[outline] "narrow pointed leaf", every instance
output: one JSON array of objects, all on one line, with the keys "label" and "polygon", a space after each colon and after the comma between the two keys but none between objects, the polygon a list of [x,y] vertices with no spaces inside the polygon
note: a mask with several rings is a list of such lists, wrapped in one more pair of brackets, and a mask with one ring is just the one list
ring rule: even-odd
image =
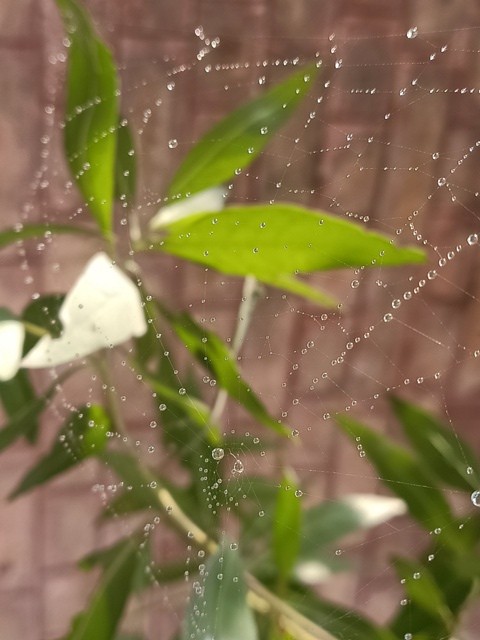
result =
[{"label": "narrow pointed leaf", "polygon": [[201,586],[192,593],[189,606],[186,612],[181,640],[211,640],[217,638],[224,640],[257,640],[258,636],[253,613],[246,601],[247,589],[243,573],[242,562],[238,550],[233,550],[227,542],[208,560],[204,574],[199,580]]},{"label": "narrow pointed leaf", "polygon": [[42,396],[36,398],[16,412],[11,417],[7,423],[0,431],[0,452],[17,440],[17,439],[30,433],[33,427],[37,422],[41,414],[47,406],[64,381],[79,369],[78,367],[70,370],[63,373]]},{"label": "narrow pointed leaf", "polygon": [[78,465],[87,458],[100,453],[107,444],[107,433],[110,429],[110,420],[102,407],[98,405],[93,405],[89,407],[80,407],[67,421],[60,431],[51,450],[26,474],[9,497],[14,498],[40,485]]},{"label": "narrow pointed leaf", "polygon": [[0,231],[0,249],[16,242],[30,239],[41,238],[46,238],[56,234],[81,234],[89,236],[97,235],[94,231],[76,226],[71,225],[49,224],[33,224],[31,225],[22,225],[16,228]]},{"label": "narrow pointed leaf", "polygon": [[260,153],[271,138],[288,119],[311,87],[318,70],[312,65],[296,72],[282,83],[273,87],[270,91],[237,109],[208,131],[190,151],[173,180],[168,190],[168,195],[184,197],[188,193],[195,193],[229,180],[235,175],[235,171],[249,165]]},{"label": "narrow pointed leaf", "polygon": [[480,467],[476,456],[468,443],[461,439],[452,429],[448,428],[432,415],[415,406],[396,397],[392,397],[391,402],[395,413],[405,433],[425,467],[435,474],[442,482],[459,489],[470,492],[478,488],[480,480]]},{"label": "narrow pointed leaf", "polygon": [[91,213],[105,236],[111,238],[111,233],[118,116],[116,71],[111,52],[95,32],[88,15],[76,0],[57,0],[70,43],[68,57],[65,138],[65,147],[71,171],[88,206]]},{"label": "narrow pointed leaf", "polygon": [[[4,409],[9,418],[12,418],[26,407],[33,404],[36,399],[36,395],[27,373],[24,369],[20,369],[12,379],[0,382],[0,399]],[[35,442],[38,432],[38,419],[31,420],[31,429],[25,434],[30,442]]]},{"label": "narrow pointed leaf", "polygon": [[297,481],[292,472],[287,472],[283,478],[277,496],[273,528],[273,553],[280,580],[284,583],[288,580],[296,561],[300,548],[300,543],[302,531],[302,513],[301,498],[297,495],[298,487]]},{"label": "narrow pointed leaf", "polygon": [[[58,338],[61,334],[63,327],[59,315],[60,309],[65,298],[64,294],[55,294],[40,297],[29,304],[24,310],[22,316],[22,320],[39,329],[43,329],[53,337]],[[33,348],[40,338],[40,336],[27,330],[25,338],[23,353],[26,354]]]},{"label": "narrow pointed leaf", "polygon": [[417,461],[409,452],[395,444],[387,437],[346,416],[339,416],[335,419],[343,430],[356,444],[360,443],[368,461],[373,464],[380,479],[388,488],[407,503],[410,513],[418,522],[422,526],[429,530],[437,529],[442,532],[445,541],[455,544],[456,538],[452,525],[454,519],[447,502],[440,490],[436,486],[432,478],[424,468],[423,464]]},{"label": "narrow pointed leaf", "polygon": [[260,422],[266,426],[283,435],[287,433],[285,428],[269,415],[264,405],[241,377],[240,373],[235,363],[235,357],[218,336],[213,332],[206,330],[196,323],[188,313],[174,314],[165,310],[162,310],[179,337],[192,354],[196,357],[197,361],[205,367],[220,386],[226,390],[232,398],[238,402]]},{"label": "narrow pointed leaf", "polygon": [[138,547],[134,540],[129,540],[103,574],[99,584],[90,601],[85,611],[77,615],[73,620],[71,630],[63,640],[112,640],[114,637],[124,611],[126,603],[132,591],[138,558]]},{"label": "narrow pointed leaf", "polygon": [[[396,246],[391,238],[365,229],[359,225],[319,211],[315,211],[288,204],[279,204],[270,206],[227,207],[223,212],[197,214],[177,221],[164,227],[168,234],[157,246],[161,251],[214,268],[227,274],[242,276],[252,275],[262,282],[290,289],[300,282],[294,278],[297,274],[351,267],[372,266],[390,266],[421,262],[425,259],[424,253],[417,248]],[[297,286],[296,293],[312,297],[312,291],[302,282],[303,287]],[[319,292],[319,302],[331,305],[332,299]]]}]

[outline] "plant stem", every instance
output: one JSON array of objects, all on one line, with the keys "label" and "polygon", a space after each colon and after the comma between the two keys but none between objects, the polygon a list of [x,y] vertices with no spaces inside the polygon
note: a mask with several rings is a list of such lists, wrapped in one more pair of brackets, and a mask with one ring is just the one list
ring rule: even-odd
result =
[{"label": "plant stem", "polygon": [[[254,276],[247,276],[244,281],[242,293],[242,300],[240,304],[232,347],[232,352],[234,356],[238,355],[245,339],[254,311],[262,292],[262,288]],[[228,398],[228,392],[224,389],[220,389],[215,399],[211,412],[211,417],[212,423],[217,424],[225,408]]]}]

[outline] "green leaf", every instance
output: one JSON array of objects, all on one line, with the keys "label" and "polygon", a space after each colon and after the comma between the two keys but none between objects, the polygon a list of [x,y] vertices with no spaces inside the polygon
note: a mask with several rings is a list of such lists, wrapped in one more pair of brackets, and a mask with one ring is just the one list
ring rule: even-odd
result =
[{"label": "green leaf", "polygon": [[41,397],[36,398],[29,403],[17,411],[12,415],[7,423],[0,431],[0,452],[5,449],[22,436],[28,435],[37,423],[40,416],[52,398],[59,389],[61,384],[82,367],[76,367],[64,372]]},{"label": "green leaf", "polygon": [[290,589],[287,597],[289,604],[305,616],[340,640],[400,640],[392,632],[379,626],[352,610],[330,602],[318,597],[308,588],[298,586]]},{"label": "green leaf", "polygon": [[296,562],[300,547],[300,538],[302,531],[302,515],[301,498],[297,495],[298,487],[297,481],[292,472],[286,472],[281,482],[277,497],[273,530],[273,554],[281,583],[286,583]]},{"label": "green leaf", "polygon": [[242,276],[252,275],[262,282],[287,289],[324,303],[330,302],[325,296],[294,277],[299,273],[305,273],[350,267],[373,266],[389,266],[420,262],[425,259],[424,253],[415,247],[396,247],[390,237],[366,230],[359,225],[325,213],[287,204],[277,204],[270,206],[260,206],[228,207],[221,213],[201,213],[176,221],[165,227],[168,234],[156,247],[167,253],[212,267],[227,274]]},{"label": "green leaf", "polygon": [[126,121],[120,118],[117,134],[117,142],[115,172],[115,196],[117,200],[125,201],[130,205],[134,202],[136,187],[136,164],[133,140],[131,130]]},{"label": "green leaf", "polygon": [[452,613],[448,607],[443,594],[429,570],[425,566],[420,563],[403,558],[396,558],[394,562],[397,573],[402,581],[407,597],[419,607],[433,618],[443,623],[444,627],[442,635],[448,635],[452,629],[453,623],[453,618]]},{"label": "green leaf", "polygon": [[71,225],[43,224],[33,224],[31,225],[20,225],[19,227],[0,231],[0,249],[16,242],[34,238],[47,238],[51,235],[58,234],[80,234],[92,236],[98,235],[94,231],[87,229]]},{"label": "green leaf", "polygon": [[217,553],[209,558],[203,575],[199,580],[201,587],[193,591],[184,621],[182,640],[210,640],[214,637],[223,640],[257,640],[258,636],[253,613],[246,601],[247,589],[242,568],[242,561],[238,550],[231,548],[230,544],[226,541]]},{"label": "green leaf", "polygon": [[102,407],[98,405],[93,405],[89,407],[84,406],[77,409],[60,430],[52,448],[23,478],[9,497],[12,499],[48,481],[54,477],[71,469],[87,458],[100,453],[106,445],[108,440],[107,433],[110,429],[110,420]]},{"label": "green leaf", "polygon": [[217,185],[232,178],[237,170],[248,166],[262,150],[276,132],[289,118],[303,97],[308,92],[317,73],[317,68],[312,65],[296,72],[285,81],[261,96],[237,109],[208,131],[192,149],[183,162],[168,190],[168,195],[184,197],[188,194],[192,194]]},{"label": "green leaf", "polygon": [[122,550],[117,554],[115,559],[104,573],[96,590],[92,597],[86,610],[75,617],[72,623],[71,630],[64,639],[68,640],[112,640],[115,636],[116,631],[124,610],[127,601],[132,591],[138,558],[138,548],[134,540],[128,540]]},{"label": "green leaf", "polygon": [[110,50],[95,33],[88,15],[76,0],[57,0],[70,43],[67,76],[65,147],[71,171],[75,178],[92,215],[107,238],[111,238],[112,214],[114,191],[116,147],[118,116],[116,71]]},{"label": "green leaf", "polygon": [[418,522],[422,526],[428,530],[441,529],[444,541],[454,544],[458,539],[451,526],[454,519],[447,502],[422,464],[416,461],[414,457],[404,449],[396,445],[387,437],[346,416],[337,416],[336,421],[347,435],[357,444],[361,444],[368,460],[373,464],[382,482],[407,503],[410,513]]},{"label": "green leaf", "polygon": [[235,363],[235,356],[216,334],[203,328],[186,312],[175,314],[162,307],[162,311],[168,320],[178,336],[200,364],[202,364],[221,387],[225,389],[229,394],[233,398],[255,417],[260,422],[266,426],[283,435],[287,433],[286,428],[269,415],[264,405],[241,377],[240,373]]},{"label": "green leaf", "polygon": [[157,479],[153,474],[129,453],[107,449],[102,452],[100,456],[107,466],[115,472],[123,482],[131,498],[135,503],[144,505],[144,508],[153,508],[159,511],[164,509],[155,490]]},{"label": "green leaf", "polygon": [[[7,381],[0,381],[0,399],[7,415],[10,419],[23,410],[25,406],[32,405],[36,400],[36,394],[31,383],[26,371],[21,368],[14,377]],[[38,419],[33,419],[30,424],[31,426],[30,430],[25,434],[29,441],[35,443],[38,433]]]},{"label": "green leaf", "polygon": [[[55,294],[40,297],[29,304],[24,310],[22,316],[23,322],[33,325],[36,328],[43,329],[55,338],[60,337],[63,327],[59,317],[59,312],[65,298],[64,294]],[[23,353],[26,354],[33,348],[40,338],[39,334],[30,332],[26,330]]]},{"label": "green leaf", "polygon": [[[478,488],[480,480],[480,468],[476,455],[467,443],[458,436],[452,429],[448,428],[432,415],[413,405],[396,397],[392,397],[391,401],[395,414],[399,420],[405,433],[421,460],[422,464],[437,476],[442,482],[459,489],[470,492]],[[471,472],[466,471],[470,468]]]},{"label": "green leaf", "polygon": [[348,535],[360,530],[373,527],[405,512],[406,506],[400,499],[372,494],[354,494],[335,500],[325,501],[308,509],[303,512],[302,540],[300,554],[303,559],[314,557],[318,551]]}]

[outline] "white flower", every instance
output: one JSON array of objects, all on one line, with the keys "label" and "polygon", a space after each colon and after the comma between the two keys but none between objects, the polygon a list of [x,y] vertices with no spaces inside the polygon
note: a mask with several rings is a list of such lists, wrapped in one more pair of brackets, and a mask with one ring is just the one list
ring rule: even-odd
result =
[{"label": "white flower", "polygon": [[[41,368],[59,365],[78,358],[82,358],[100,349],[117,345],[133,337],[143,335],[147,329],[138,288],[104,253],[99,253],[92,257],[66,297],[59,311],[59,318],[63,326],[63,332],[59,338],[53,338],[49,335],[43,336],[20,363],[14,356],[22,351],[23,339],[23,326],[19,323],[13,323],[22,327],[22,334],[16,326],[16,332],[11,344],[6,344],[7,330],[0,326],[0,361],[10,361],[10,367],[2,367],[2,375],[9,373],[11,378],[20,365],[27,368]],[[9,325],[7,321],[1,325]]]},{"label": "white flower", "polygon": [[197,213],[208,212],[215,212],[220,211],[224,208],[226,192],[224,186],[220,186],[207,189],[163,207],[157,213],[150,221],[150,229],[155,230],[160,229],[168,224]]},{"label": "white flower", "polygon": [[12,319],[0,322],[0,380],[5,381],[11,379],[17,372],[21,361],[25,330],[21,322]]}]

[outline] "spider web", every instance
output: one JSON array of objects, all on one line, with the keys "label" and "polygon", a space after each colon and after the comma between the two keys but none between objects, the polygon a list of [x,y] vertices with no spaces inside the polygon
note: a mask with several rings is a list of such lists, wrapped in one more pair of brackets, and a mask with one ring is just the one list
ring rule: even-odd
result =
[{"label": "spider web", "polygon": [[[338,298],[338,309],[326,311],[282,291],[267,288],[255,309],[238,360],[245,377],[272,413],[290,427],[292,436],[278,450],[270,447],[271,438],[230,401],[221,417],[223,432],[242,441],[236,451],[226,448],[213,486],[205,470],[205,509],[223,511],[223,529],[235,538],[237,522],[229,509],[245,500],[249,475],[261,476],[265,488],[275,489],[285,464],[296,472],[305,506],[358,493],[389,494],[361,446],[347,443],[332,419],[344,412],[402,441],[387,403],[392,391],[444,417],[452,430],[479,449],[475,428],[480,347],[476,321],[478,310],[478,197],[480,80],[478,76],[480,14],[465,1],[452,8],[440,2],[423,2],[409,12],[396,5],[368,15],[375,3],[342,12],[330,3],[320,26],[317,7],[305,1],[297,11],[261,5],[222,8],[206,1],[197,7],[198,22],[184,29],[178,15],[185,9],[168,9],[168,22],[151,43],[152,29],[144,19],[125,9],[121,18],[99,5],[99,27],[117,45],[124,114],[134,132],[139,181],[136,216],[143,227],[163,203],[165,188],[193,141],[222,115],[304,63],[322,60],[321,76],[289,124],[278,133],[259,159],[229,184],[229,202],[241,203],[290,201],[321,209],[427,249],[428,263],[412,267],[344,270],[309,276],[309,282]],[[336,603],[385,624],[407,600],[391,561],[393,553],[415,558],[431,539],[404,516],[344,540],[325,552],[351,561],[352,569],[328,576],[317,588]],[[166,256],[136,254],[129,247],[127,218],[118,216],[124,250],[143,267],[148,291],[179,309],[187,309],[200,323],[232,343],[243,293],[240,280]],[[172,587],[151,576],[155,589],[135,599],[127,617],[127,626],[148,638],[171,637],[178,629],[196,573],[191,569],[206,556],[188,537],[179,538],[162,525],[169,514],[152,517],[145,528],[160,561],[185,563],[185,579]],[[31,222],[39,205],[47,221],[84,220],[88,214],[80,202],[61,156],[62,125],[60,84],[54,81],[46,104],[39,165],[31,186],[32,194],[18,221]],[[142,459],[183,481],[176,457],[159,444],[150,391],[121,354],[112,358],[116,394],[130,429],[128,438]],[[67,290],[80,266],[97,247],[75,239],[67,244],[54,237],[31,250],[16,247],[26,300],[48,290]],[[115,474],[86,464],[75,492],[93,491],[97,512],[120,489]],[[50,409],[53,421],[63,419],[81,389],[90,402],[104,397],[100,381],[86,373],[83,382],[62,389],[62,400]],[[95,546],[135,532],[146,519],[114,514],[104,533],[95,532]],[[184,389],[195,366],[189,353],[177,344],[178,385]],[[468,497],[459,491],[443,490],[465,522],[476,509]],[[65,43],[56,42],[47,60],[55,81],[67,57]],[[256,487],[252,489],[258,519],[272,524],[276,517]],[[459,638],[476,638],[480,622],[474,610],[466,614]],[[200,375],[202,393],[213,404],[218,392],[214,379]],[[167,328],[156,326],[169,363]],[[66,631],[59,626],[42,631],[44,638]],[[95,509],[81,516],[93,520]],[[212,464],[199,459],[199,469]]]}]

